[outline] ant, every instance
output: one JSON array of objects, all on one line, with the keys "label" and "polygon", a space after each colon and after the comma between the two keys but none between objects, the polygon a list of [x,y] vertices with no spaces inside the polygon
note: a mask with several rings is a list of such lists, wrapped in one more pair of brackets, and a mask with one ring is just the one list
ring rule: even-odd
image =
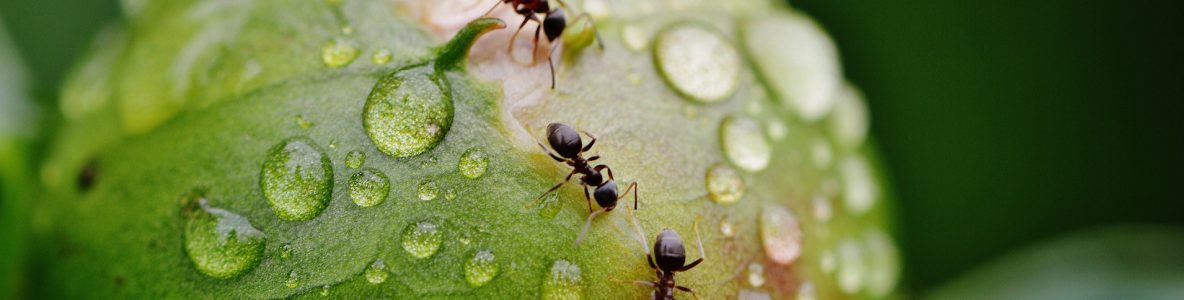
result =
[{"label": "ant", "polygon": [[[665,228],[659,233],[653,246],[653,255],[647,252],[646,257],[650,267],[654,269],[659,279],[655,281],[621,281],[609,278],[615,282],[632,283],[648,286],[654,288],[653,300],[674,300],[675,289],[692,294],[698,300],[697,294],[690,288],[678,285],[674,277],[675,273],[688,271],[701,263],[706,259],[698,228],[700,218],[696,218],[693,226],[696,236],[700,258],[688,264],[684,264],[686,260],[685,248],[680,235],[670,228]],[[639,228],[637,233],[641,233]]]},{"label": "ant", "polygon": [[[634,198],[634,210],[637,210],[637,183],[633,182],[625,189],[624,193],[619,193],[611,168],[603,164],[593,166],[590,162],[600,159],[599,154],[584,159],[583,154],[591,149],[596,142],[596,138],[587,132],[582,133],[591,138],[588,144],[583,144],[579,131],[567,125],[559,123],[552,123],[547,126],[547,140],[551,147],[558,155],[551,152],[539,142],[538,145],[553,159],[572,167],[572,171],[566,176],[564,180],[552,187],[537,198],[534,202],[535,204],[546,195],[556,190],[565,184],[576,174],[580,174],[580,184],[582,185],[590,214],[582,231],[576,241],[577,245],[581,242],[589,227],[593,218],[599,214],[612,211],[616,206],[618,201],[626,196],[632,189]],[[593,196],[601,209],[593,211],[591,201]],[[595,188],[591,198],[588,190],[590,186]],[[602,171],[606,172],[608,176],[607,180],[603,177]]]},{"label": "ant", "polygon": [[[510,4],[516,13],[524,17],[522,22],[511,38],[507,48],[507,52],[512,52],[514,41],[523,28],[530,20],[539,24],[535,31],[534,38],[534,44],[537,49],[540,31],[546,34],[547,41],[553,45],[547,56],[551,74],[551,88],[555,89],[554,63],[550,60],[556,47],[555,41],[560,37],[567,27],[567,22],[563,8],[551,8],[547,0],[499,0],[484,14],[487,15],[503,3]],[[600,49],[604,49],[603,43],[598,34],[594,32],[597,43]],[[586,12],[576,17],[573,21],[590,18]],[[561,7],[568,7],[563,1],[556,0]],[[534,52],[532,52],[532,63],[534,60]],[[540,21],[539,14],[544,15]]]}]

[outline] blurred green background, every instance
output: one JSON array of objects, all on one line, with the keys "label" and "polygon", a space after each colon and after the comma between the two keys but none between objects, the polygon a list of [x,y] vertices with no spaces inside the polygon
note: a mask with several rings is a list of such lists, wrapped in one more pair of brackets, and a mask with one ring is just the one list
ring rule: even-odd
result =
[{"label": "blurred green background", "polygon": [[[847,76],[866,93],[872,113],[872,133],[882,149],[899,196],[906,274],[905,290],[920,295],[980,265],[1022,247],[1081,229],[1113,224],[1151,224],[1184,229],[1184,106],[1183,11],[1180,1],[907,1],[802,0],[791,3],[820,21],[838,44]],[[74,64],[94,33],[119,15],[117,0],[41,0],[37,1],[0,1],[0,17],[30,72],[33,95],[44,109],[56,109],[56,90],[69,67]]]}]

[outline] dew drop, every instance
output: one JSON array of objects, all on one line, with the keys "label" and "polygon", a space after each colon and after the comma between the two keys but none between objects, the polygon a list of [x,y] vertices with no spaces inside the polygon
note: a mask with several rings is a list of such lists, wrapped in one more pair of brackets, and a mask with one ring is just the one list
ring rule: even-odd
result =
[{"label": "dew drop", "polygon": [[842,179],[844,203],[848,212],[857,215],[861,215],[867,212],[875,203],[878,196],[878,189],[877,184],[872,176],[870,168],[867,162],[863,157],[856,155],[852,155],[843,161],[840,167],[840,175]]},{"label": "dew drop", "polygon": [[797,295],[796,300],[814,300],[818,299],[817,291],[813,283],[806,281],[808,282],[802,282],[797,289]]},{"label": "dew drop", "polygon": [[330,295],[331,287],[330,285],[323,285],[319,293],[321,297],[327,297]]},{"label": "dew drop", "polygon": [[298,126],[303,129],[307,129],[310,128],[315,125],[315,123],[308,120],[302,115],[298,115],[295,120]]},{"label": "dew drop", "polygon": [[767,122],[767,133],[770,139],[774,141],[782,141],[787,137],[788,133],[788,129],[785,124],[785,123],[778,119],[774,119]]},{"label": "dew drop", "polygon": [[762,77],[782,102],[796,111],[799,117],[806,121],[815,121],[826,115],[833,106],[832,94],[839,85],[842,77],[834,44],[812,20],[797,14],[772,14],[766,17],[752,19],[742,30],[746,49]]},{"label": "dew drop", "polygon": [[417,187],[417,195],[420,200],[424,201],[428,201],[433,200],[437,198],[440,192],[438,185],[433,181],[425,181],[420,183]]},{"label": "dew drop", "polygon": [[863,250],[855,240],[848,239],[840,243],[838,247],[838,267],[836,275],[836,280],[841,291],[847,294],[855,294],[862,288],[866,278],[866,267]]},{"label": "dew drop", "polygon": [[451,188],[449,188],[445,190],[444,195],[445,200],[452,200],[456,199],[458,195],[456,190]]},{"label": "dew drop", "polygon": [[554,219],[560,210],[561,206],[558,201],[558,193],[551,193],[544,197],[544,198],[540,205],[540,208],[538,212],[539,216],[549,220]]},{"label": "dew drop", "polygon": [[758,263],[750,263],[747,268],[747,276],[748,282],[752,287],[757,288],[761,287],[765,283],[764,266]]},{"label": "dew drop", "polygon": [[701,25],[682,24],[668,28],[659,34],[654,45],[654,60],[660,72],[673,89],[687,97],[704,103],[714,103],[724,100],[735,91],[739,80],[740,56],[734,46],[723,38],[719,32]]},{"label": "dew drop", "polygon": [[408,225],[404,230],[402,234],[401,241],[402,248],[414,257],[419,258],[426,258],[433,255],[438,249],[442,242],[442,235],[436,224],[426,221]]},{"label": "dew drop", "polygon": [[565,260],[557,260],[551,268],[549,276],[544,283],[542,290],[542,299],[553,300],[561,299],[568,300],[582,299],[584,291],[584,287],[582,284],[581,271],[578,266]]},{"label": "dew drop", "polygon": [[811,201],[811,206],[814,219],[820,223],[826,223],[833,217],[833,209],[829,198],[821,194],[816,194]]},{"label": "dew drop", "polygon": [[420,154],[432,148],[442,140],[451,126],[453,118],[453,109],[451,92],[441,80],[433,75],[430,67],[416,67],[395,72],[380,79],[369,95],[363,111],[363,124],[371,140],[382,153],[395,157],[406,157]]},{"label": "dew drop", "polygon": [[735,203],[741,199],[746,188],[743,180],[738,172],[724,164],[716,164],[708,169],[706,177],[706,183],[709,197],[714,201],[721,204],[730,204]]},{"label": "dew drop", "polygon": [[388,195],[390,187],[389,178],[383,173],[375,169],[367,168],[351,176],[348,183],[349,187],[348,191],[351,199],[356,205],[363,207],[370,207],[375,206],[384,202]]},{"label": "dew drop", "polygon": [[766,255],[777,264],[786,265],[795,261],[801,255],[803,234],[797,219],[791,211],[786,207],[774,204],[767,204],[762,212],[760,220],[761,230],[761,236]]},{"label": "dew drop", "polygon": [[874,297],[883,297],[888,295],[895,287],[899,279],[899,274],[900,262],[897,248],[890,237],[884,232],[877,228],[873,228],[865,232],[863,239],[868,255],[869,271],[866,284],[867,291]]},{"label": "dew drop", "polygon": [[380,49],[372,54],[370,58],[372,63],[378,65],[382,65],[386,64],[390,62],[393,56],[390,50],[384,49]]},{"label": "dew drop", "polygon": [[293,254],[293,250],[291,245],[289,244],[283,244],[280,249],[279,258],[283,260],[286,260],[291,258]]},{"label": "dew drop", "polygon": [[331,68],[339,68],[347,65],[353,61],[358,56],[360,52],[350,41],[340,38],[334,38],[328,42],[322,47],[321,56],[322,62],[327,66]]},{"label": "dew drop", "polygon": [[736,299],[743,300],[770,300],[773,298],[769,294],[764,292],[752,290],[745,289],[740,291]]},{"label": "dew drop", "polygon": [[860,146],[866,138],[869,121],[869,116],[868,109],[862,98],[861,93],[852,86],[848,84],[840,88],[836,93],[835,107],[830,118],[830,129],[832,134],[840,146],[846,149],[854,149]]},{"label": "dew drop", "polygon": [[287,279],[285,281],[284,285],[289,288],[295,288],[299,286],[299,277],[296,271],[292,270],[288,275]]},{"label": "dew drop", "polygon": [[209,207],[207,200],[198,196],[187,197],[189,202],[184,213],[186,220],[184,235],[184,246],[186,254],[200,273],[217,279],[228,279],[237,277],[251,270],[260,263],[266,243],[266,237],[262,232],[252,226],[246,218],[222,209]]},{"label": "dew drop", "polygon": [[458,170],[462,176],[472,179],[480,178],[486,171],[490,162],[484,151],[479,148],[470,148],[460,157],[458,164]]},{"label": "dew drop", "polygon": [[366,159],[366,155],[363,151],[355,150],[348,153],[346,157],[346,161],[345,162],[347,167],[353,169],[357,169],[363,166]]},{"label": "dew drop", "polygon": [[489,250],[480,250],[465,264],[465,277],[471,287],[480,287],[484,285],[494,278],[498,272],[498,266],[496,263],[494,254]]},{"label": "dew drop", "polygon": [[834,272],[836,267],[836,261],[835,254],[830,250],[825,250],[820,254],[819,263],[819,267],[822,272],[826,274],[830,274]]},{"label": "dew drop", "polygon": [[728,117],[721,123],[720,136],[723,152],[732,163],[743,170],[751,172],[761,171],[767,167],[770,160],[772,150],[764,136],[760,124],[750,119],[742,117]]},{"label": "dew drop", "polygon": [[380,284],[385,282],[389,276],[384,263],[381,259],[378,259],[368,266],[364,272],[364,276],[367,282],[371,284]]},{"label": "dew drop", "polygon": [[829,168],[832,160],[833,154],[830,144],[825,140],[820,138],[813,141],[811,145],[811,153],[812,161],[815,167],[821,170],[825,170]]},{"label": "dew drop", "polygon": [[720,231],[723,236],[727,238],[731,238],[735,236],[735,230],[732,223],[725,220],[720,222]]},{"label": "dew drop", "polygon": [[633,51],[642,51],[648,44],[648,36],[644,29],[635,25],[625,25],[622,30],[622,38],[626,46]]},{"label": "dew drop", "polygon": [[263,164],[260,182],[265,197],[279,218],[290,221],[300,221],[313,219],[323,211],[330,199],[333,181],[333,174],[330,161],[323,151],[307,138],[297,137],[278,144],[271,148]]}]

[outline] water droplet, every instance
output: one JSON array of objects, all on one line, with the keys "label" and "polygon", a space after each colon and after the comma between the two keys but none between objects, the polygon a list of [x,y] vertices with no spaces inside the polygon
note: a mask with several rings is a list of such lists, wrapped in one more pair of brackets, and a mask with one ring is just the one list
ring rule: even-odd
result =
[{"label": "water droplet", "polygon": [[735,236],[735,231],[733,226],[731,222],[725,220],[720,222],[720,230],[721,234],[725,237],[730,238]]},{"label": "water droplet", "polygon": [[786,207],[774,204],[767,204],[762,212],[760,220],[761,236],[766,255],[775,263],[786,265],[795,261],[801,255],[803,234],[797,219],[791,211]]},{"label": "water droplet", "polygon": [[636,86],[641,84],[643,79],[641,74],[637,73],[630,73],[626,75],[626,79],[633,85]]},{"label": "water droplet", "polygon": [[828,250],[824,250],[820,255],[819,262],[819,267],[822,272],[826,274],[830,274],[834,272],[836,267],[836,259],[833,251]]},{"label": "water droplet", "polygon": [[283,260],[286,260],[291,258],[293,254],[293,250],[291,245],[289,244],[283,244],[280,249],[279,258]]},{"label": "water droplet", "polygon": [[544,283],[542,290],[542,299],[552,300],[559,299],[569,300],[570,299],[582,299],[584,291],[584,287],[582,284],[581,271],[578,266],[565,260],[557,260],[551,268],[549,276]]},{"label": "water droplet", "polygon": [[797,295],[796,300],[814,300],[818,299],[816,287],[810,282],[807,281],[800,284],[797,290]]},{"label": "water droplet", "polygon": [[716,164],[708,169],[706,177],[707,190],[710,198],[714,201],[721,204],[731,204],[741,200],[745,190],[745,185],[743,180],[738,172],[724,164]]},{"label": "water droplet", "polygon": [[648,34],[641,27],[634,25],[625,25],[622,30],[622,38],[626,46],[630,49],[636,51],[642,51],[648,44]]},{"label": "water droplet", "polygon": [[863,250],[855,240],[845,240],[838,245],[838,269],[836,275],[836,280],[841,291],[847,294],[856,294],[862,287],[865,280],[866,274]]},{"label": "water droplet", "polygon": [[381,152],[394,157],[406,157],[420,154],[432,148],[442,140],[452,124],[453,116],[453,108],[450,90],[433,74],[430,67],[417,67],[396,72],[384,77],[375,85],[367,99],[363,114],[363,124],[371,140]]},{"label": "water droplet", "polygon": [[538,212],[539,216],[549,220],[554,219],[560,210],[561,206],[558,201],[558,193],[551,193],[546,196],[540,204],[540,208]]},{"label": "water droplet", "polygon": [[836,93],[835,107],[830,118],[830,125],[831,132],[840,146],[846,149],[854,149],[861,145],[866,138],[869,121],[869,114],[861,93],[852,86],[848,84],[840,88]]},{"label": "water droplet", "polygon": [[471,287],[479,287],[484,285],[496,276],[498,272],[498,265],[496,264],[495,257],[491,251],[487,250],[480,250],[465,264],[465,277]]},{"label": "water droplet", "polygon": [[436,199],[439,194],[440,190],[437,184],[433,181],[425,181],[420,183],[417,187],[417,194],[419,199],[423,201],[428,201]]},{"label": "water droplet", "polygon": [[747,272],[747,276],[748,282],[752,287],[757,288],[761,287],[765,283],[764,268],[762,264],[756,263],[752,263],[748,265]]},{"label": "water droplet", "polygon": [[370,207],[375,206],[384,202],[388,195],[390,186],[389,180],[385,174],[375,169],[369,168],[360,171],[351,176],[348,183],[349,187],[348,191],[351,199],[356,205],[363,207]]},{"label": "water droplet", "polygon": [[804,121],[818,120],[829,112],[833,106],[832,95],[841,80],[840,69],[834,44],[812,20],[797,14],[771,14],[767,17],[752,19],[742,30],[745,46],[761,76],[783,103],[793,108]]},{"label": "water droplet", "polygon": [[438,249],[442,242],[442,235],[436,224],[426,221],[416,223],[409,225],[403,230],[401,244],[404,250],[416,258],[426,258],[434,254]]},{"label": "water droplet", "polygon": [[384,263],[381,259],[376,259],[372,264],[368,266],[364,272],[364,276],[367,282],[371,284],[380,284],[385,282],[389,276],[389,274],[386,270],[386,267]]},{"label": "water droplet", "polygon": [[291,288],[295,288],[299,286],[299,277],[296,271],[292,270],[288,275],[288,276],[284,283],[286,287]]},{"label": "water droplet", "polygon": [[667,29],[660,33],[654,45],[654,59],[660,72],[673,89],[689,98],[706,103],[721,102],[735,91],[739,81],[740,57],[736,49],[715,30],[701,25],[682,24]]},{"label": "water droplet", "polygon": [[380,49],[372,54],[370,58],[372,62],[377,65],[382,65],[386,64],[390,62],[393,56],[390,50],[384,49]]},{"label": "water droplet", "polygon": [[831,163],[833,154],[831,150],[830,144],[823,139],[815,139],[811,146],[811,155],[813,159],[814,166],[819,169],[824,170],[828,169]]},{"label": "water droplet", "polygon": [[352,35],[352,34],[354,30],[352,26],[346,26],[342,27],[341,31],[343,35]]},{"label": "water droplet", "polygon": [[322,47],[321,58],[323,63],[330,68],[337,68],[345,66],[352,62],[359,54],[360,52],[350,41],[340,38],[334,38],[328,42]]},{"label": "water droplet", "polygon": [[444,194],[445,200],[455,200],[458,195],[455,189],[449,188],[447,189],[446,189]]},{"label": "water droplet", "polygon": [[764,136],[760,124],[750,119],[742,117],[728,117],[721,123],[720,136],[723,152],[733,164],[746,171],[753,172],[761,171],[767,167],[770,160],[772,150]]},{"label": "water droplet", "polygon": [[821,194],[816,194],[812,199],[811,203],[813,214],[814,219],[820,223],[824,223],[828,222],[831,218],[833,214],[833,209],[830,200],[825,196]]},{"label": "water droplet", "polygon": [[767,133],[770,139],[774,141],[782,141],[787,137],[788,133],[788,129],[785,124],[785,123],[778,119],[773,119],[768,121],[766,126],[767,128]]},{"label": "water droplet", "polygon": [[877,228],[873,228],[865,232],[863,240],[867,248],[869,268],[866,285],[868,292],[875,297],[883,297],[889,294],[896,285],[899,278],[899,273],[900,263],[897,249],[891,238],[884,232]]},{"label": "water droplet", "polygon": [[336,139],[332,139],[328,145],[329,148],[333,148],[333,149],[337,148],[337,144],[338,144]]},{"label": "water droplet", "polygon": [[321,297],[327,297],[330,295],[331,287],[330,285],[323,285],[319,293]]},{"label": "water droplet", "polygon": [[479,148],[470,148],[460,157],[458,164],[458,169],[461,175],[468,178],[473,179],[481,177],[486,171],[489,164],[489,160],[485,153]]},{"label": "water droplet", "polygon": [[246,218],[222,209],[209,207],[207,200],[198,196],[187,196],[188,203],[184,213],[186,220],[184,235],[185,252],[199,272],[213,278],[226,279],[237,277],[249,271],[260,263],[265,246],[266,238],[262,232],[253,227]]},{"label": "water droplet", "polygon": [[875,203],[878,196],[878,186],[873,177],[867,162],[863,157],[856,155],[852,155],[843,161],[839,171],[842,178],[844,204],[849,212],[856,215],[861,215],[869,210]]},{"label": "water droplet", "polygon": [[297,125],[303,129],[307,129],[310,128],[315,125],[315,123],[307,120],[303,115],[297,115],[296,120]]},{"label": "water droplet", "polygon": [[357,169],[363,166],[365,162],[366,158],[366,154],[361,151],[355,150],[348,153],[346,157],[346,167],[353,169]]},{"label": "water droplet", "polygon": [[770,295],[764,292],[744,289],[740,291],[737,298],[740,300],[771,300],[772,298]]},{"label": "water droplet", "polygon": [[260,181],[264,196],[280,219],[291,221],[300,221],[313,219],[321,213],[328,204],[331,195],[333,180],[333,174],[330,161],[323,151],[307,138],[298,137],[290,139],[271,148],[263,164]]}]

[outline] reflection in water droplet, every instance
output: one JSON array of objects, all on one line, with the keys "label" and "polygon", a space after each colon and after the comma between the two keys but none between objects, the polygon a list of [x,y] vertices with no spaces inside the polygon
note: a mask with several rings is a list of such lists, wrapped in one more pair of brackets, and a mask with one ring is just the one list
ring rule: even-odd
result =
[{"label": "reflection in water droplet", "polygon": [[560,210],[561,206],[558,201],[558,193],[551,193],[546,196],[540,204],[538,215],[546,219],[553,219],[557,215]]},{"label": "reflection in water droplet", "polygon": [[770,161],[772,149],[765,138],[760,124],[750,119],[743,117],[728,117],[721,123],[720,136],[723,152],[733,164],[746,171],[755,172],[765,169]]},{"label": "reflection in water droplet", "polygon": [[803,234],[797,219],[791,211],[786,207],[774,204],[766,204],[762,212],[760,220],[762,240],[766,254],[773,262],[784,265],[794,262],[801,255]]},{"label": "reflection in water droplet", "polygon": [[368,168],[356,173],[350,177],[348,184],[349,188],[348,190],[351,200],[357,205],[363,207],[371,207],[383,203],[387,197],[389,192],[390,186],[389,180],[386,175],[376,169]]},{"label": "reflection in water droplet", "polygon": [[187,255],[200,273],[214,278],[225,279],[237,277],[253,269],[262,259],[266,237],[262,232],[253,227],[246,218],[222,209],[209,207],[206,199],[196,195],[186,196],[187,206],[183,214],[186,218],[184,236],[184,247]]},{"label": "reflection in water droplet", "polygon": [[486,171],[489,164],[489,160],[485,153],[479,148],[470,148],[462,155],[458,162],[458,170],[461,175],[468,178],[473,179],[481,177]]},{"label": "reflection in water droplet", "polygon": [[453,118],[453,107],[450,90],[442,79],[437,78],[431,67],[422,66],[395,72],[384,77],[375,85],[367,99],[363,113],[363,124],[371,140],[382,153],[395,157],[406,157],[420,154],[432,148],[442,140],[451,126]]},{"label": "reflection in water droplet", "polygon": [[436,199],[438,197],[440,190],[437,184],[433,181],[424,181],[417,186],[417,195],[420,200],[424,201],[428,201]]},{"label": "reflection in water droplet", "polygon": [[764,267],[758,263],[752,263],[748,265],[747,272],[748,283],[753,287],[756,288],[762,287],[765,282]]},{"label": "reflection in water droplet", "polygon": [[710,167],[707,172],[706,178],[706,182],[709,198],[718,203],[723,204],[731,204],[741,200],[745,190],[745,185],[743,180],[738,172],[724,164],[717,164]]},{"label": "reflection in water droplet", "polygon": [[682,24],[664,30],[657,38],[654,45],[654,61],[668,84],[679,93],[698,101],[706,103],[714,103],[724,100],[734,92],[738,84],[740,67],[740,56],[736,49],[715,30],[701,25]]},{"label": "reflection in water droplet", "polygon": [[825,34],[812,20],[797,14],[772,14],[767,17],[752,19],[742,30],[746,48],[753,62],[765,81],[784,104],[795,109],[799,117],[806,121],[815,121],[826,115],[833,106],[832,94],[839,85],[841,77],[835,46]]},{"label": "reflection in water droplet", "polygon": [[900,264],[898,250],[890,237],[884,232],[877,228],[871,228],[863,235],[864,242],[867,248],[869,268],[866,285],[868,292],[875,297],[883,297],[889,294],[896,285],[899,278],[899,272]]},{"label": "reflection in water droplet", "polygon": [[285,281],[284,285],[289,288],[295,288],[299,286],[299,277],[296,271],[292,270],[288,275],[288,276]]},{"label": "reflection in water droplet", "polygon": [[353,169],[357,169],[363,166],[365,162],[366,158],[366,154],[361,151],[355,150],[349,152],[346,157],[346,167]]},{"label": "reflection in water droplet", "polygon": [[434,254],[438,249],[442,242],[442,235],[436,224],[426,221],[408,225],[403,231],[401,239],[401,245],[406,252],[417,258],[426,258]]},{"label": "reflection in water droplet", "polygon": [[547,278],[542,288],[542,299],[551,300],[562,299],[566,300],[573,299],[582,299],[584,291],[584,287],[582,284],[581,271],[578,266],[565,260],[557,260],[553,265]]},{"label": "reflection in water droplet", "polygon": [[487,250],[480,250],[465,264],[465,277],[471,287],[479,287],[484,285],[496,276],[498,272],[498,265],[496,264],[495,257],[491,251]]},{"label": "reflection in water droplet", "polygon": [[392,58],[392,54],[390,50],[384,49],[380,49],[372,54],[370,58],[372,63],[379,65],[383,65],[389,63]]},{"label": "reflection in water droplet", "polygon": [[262,167],[260,183],[265,197],[279,218],[290,221],[300,221],[313,219],[323,211],[330,199],[333,180],[333,174],[331,164],[325,153],[311,141],[305,138],[293,138],[276,145],[270,149]]},{"label": "reflection in water droplet", "polygon": [[323,63],[330,68],[338,68],[349,64],[358,56],[360,52],[352,43],[353,42],[340,38],[335,38],[326,43],[322,48],[321,57]]},{"label": "reflection in water droplet", "polygon": [[862,98],[862,94],[852,86],[848,84],[840,88],[835,94],[836,100],[835,106],[831,116],[829,125],[833,136],[841,147],[847,149],[854,149],[860,146],[866,138],[869,122],[868,109]]},{"label": "reflection in water droplet", "polygon": [[384,263],[380,258],[368,266],[364,272],[364,276],[367,282],[371,284],[380,284],[385,282],[389,276],[389,274],[386,270],[386,267]]},{"label": "reflection in water droplet", "polygon": [[284,260],[289,259],[291,258],[293,254],[293,250],[291,245],[289,244],[283,244],[280,249],[279,258]]},{"label": "reflection in water droplet", "polygon": [[842,179],[844,203],[849,213],[856,215],[862,215],[872,208],[878,197],[878,185],[872,175],[871,170],[867,162],[862,156],[852,155],[843,161],[840,167],[840,175]]},{"label": "reflection in water droplet", "polygon": [[840,243],[838,247],[838,269],[836,275],[836,280],[841,291],[847,294],[856,294],[863,286],[866,275],[866,266],[864,260],[863,250],[856,241],[848,239]]}]

